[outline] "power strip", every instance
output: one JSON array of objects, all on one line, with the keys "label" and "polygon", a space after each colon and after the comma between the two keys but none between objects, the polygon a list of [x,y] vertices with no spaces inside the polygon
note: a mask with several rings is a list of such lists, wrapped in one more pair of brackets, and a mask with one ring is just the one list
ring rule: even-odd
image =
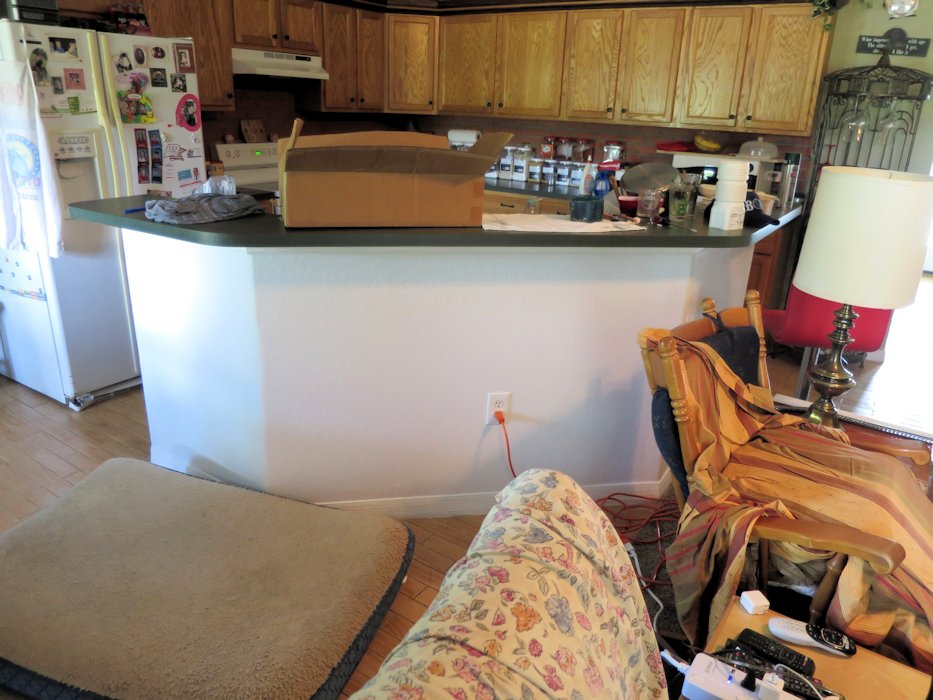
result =
[{"label": "power strip", "polygon": [[783,681],[774,674],[769,673],[761,680],[756,680],[755,691],[741,687],[741,683],[747,674],[705,654],[697,654],[687,671],[681,695],[690,700],[800,700],[795,696],[783,691]]}]

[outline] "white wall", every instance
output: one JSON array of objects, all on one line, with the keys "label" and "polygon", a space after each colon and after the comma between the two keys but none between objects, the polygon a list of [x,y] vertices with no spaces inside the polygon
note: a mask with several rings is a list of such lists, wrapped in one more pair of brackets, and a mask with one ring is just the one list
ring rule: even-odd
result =
[{"label": "white wall", "polygon": [[[882,0],[874,0],[872,8],[868,8],[858,0],[851,0],[838,14],[828,66],[828,73],[845,68],[875,65],[878,55],[855,53],[859,35],[881,36],[889,29],[896,27],[903,29],[909,37],[933,39],[933,0],[921,0],[915,17],[891,20],[882,6]],[[933,105],[929,101],[924,104],[910,165],[909,171],[921,174],[933,174]],[[891,56],[892,65],[933,73],[933,46],[926,57]],[[933,230],[931,236],[924,269],[933,271]]]}]

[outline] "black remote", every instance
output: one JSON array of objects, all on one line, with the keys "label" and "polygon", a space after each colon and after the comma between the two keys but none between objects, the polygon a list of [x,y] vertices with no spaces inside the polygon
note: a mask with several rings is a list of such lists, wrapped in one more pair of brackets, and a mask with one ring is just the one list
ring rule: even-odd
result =
[{"label": "black remote", "polygon": [[[749,647],[735,640],[727,639],[723,649],[713,656],[741,669],[747,669],[750,665],[758,668],[751,669],[756,677],[760,680],[773,665],[771,662],[760,657]],[[822,700],[824,696],[814,692],[806,682],[794,675],[781,672],[784,683],[783,691],[807,700]],[[820,690],[821,686],[817,680],[809,678],[816,688]]]},{"label": "black remote", "polygon": [[737,640],[751,649],[756,653],[775,664],[780,663],[806,676],[812,676],[815,669],[815,663],[811,658],[753,630],[746,628],[738,635]]}]

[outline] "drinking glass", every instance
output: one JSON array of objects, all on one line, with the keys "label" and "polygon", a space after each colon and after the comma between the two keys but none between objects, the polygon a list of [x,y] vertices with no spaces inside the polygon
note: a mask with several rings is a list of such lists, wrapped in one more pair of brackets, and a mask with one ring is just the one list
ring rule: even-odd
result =
[{"label": "drinking glass", "polygon": [[680,184],[672,184],[669,190],[670,218],[675,219],[683,219],[687,217],[692,193],[692,189],[690,185]]},{"label": "drinking glass", "polygon": [[660,210],[663,194],[658,188],[641,188],[638,193],[637,216],[650,219],[657,216]]}]

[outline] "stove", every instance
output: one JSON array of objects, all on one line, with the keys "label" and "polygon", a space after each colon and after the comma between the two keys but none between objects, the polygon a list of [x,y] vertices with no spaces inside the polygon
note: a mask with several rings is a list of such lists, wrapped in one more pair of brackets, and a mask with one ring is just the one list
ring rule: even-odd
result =
[{"label": "stove", "polygon": [[238,190],[243,186],[247,186],[251,189],[273,191],[278,190],[278,167],[277,144],[273,142],[255,143],[214,144],[215,158],[223,163],[225,175],[232,176],[235,180]]}]

